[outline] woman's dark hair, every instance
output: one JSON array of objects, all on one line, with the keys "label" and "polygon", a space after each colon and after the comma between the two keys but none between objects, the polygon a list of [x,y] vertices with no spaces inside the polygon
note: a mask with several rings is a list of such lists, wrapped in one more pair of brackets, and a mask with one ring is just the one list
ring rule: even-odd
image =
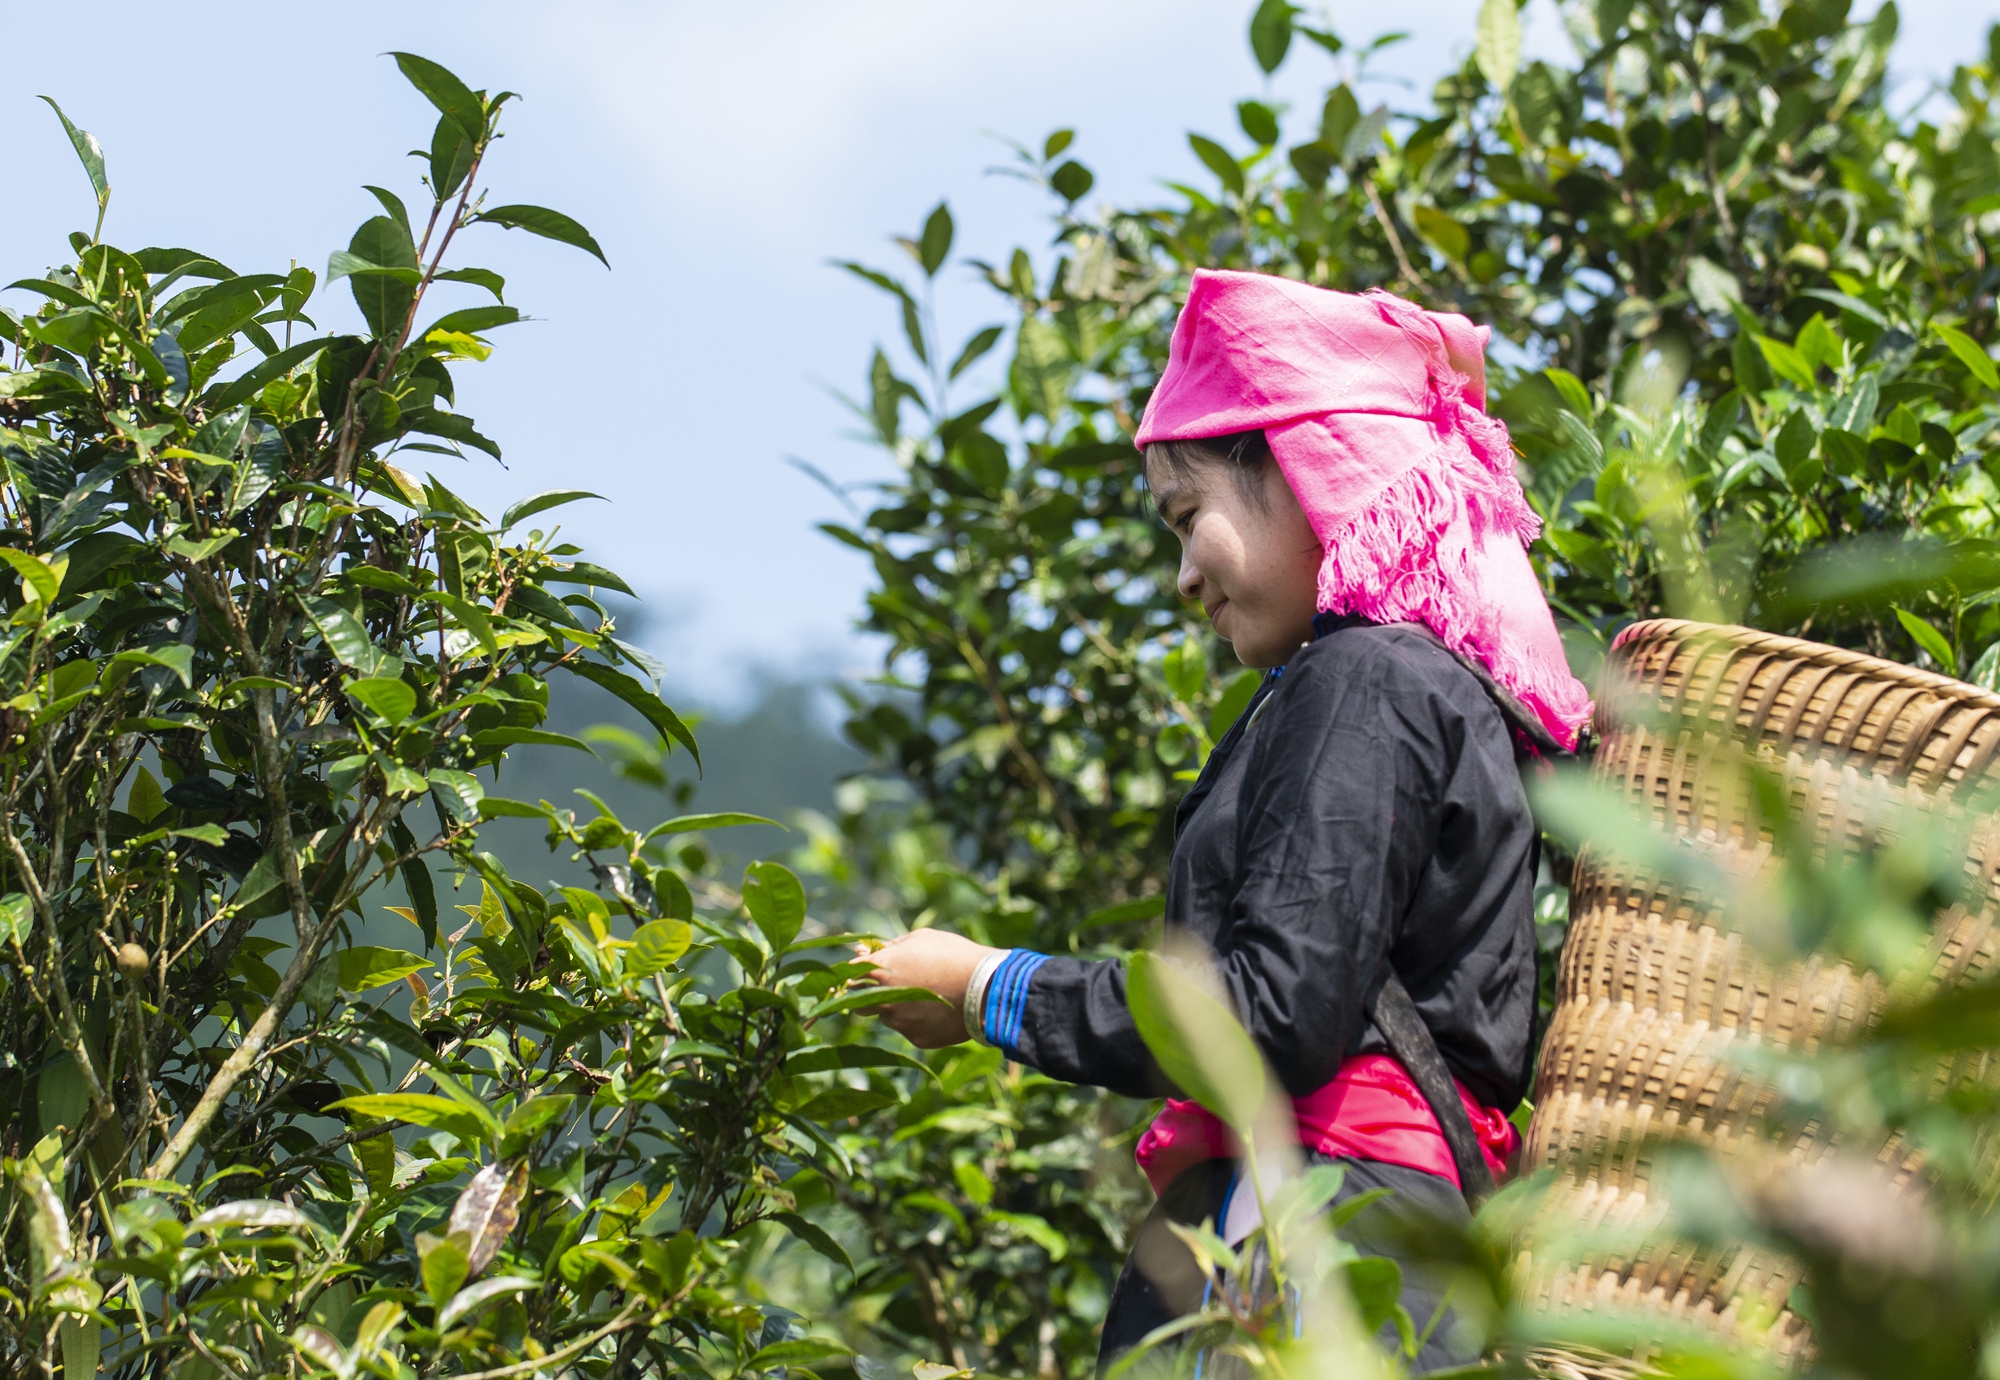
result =
[{"label": "woman's dark hair", "polygon": [[1241,493],[1261,506],[1264,498],[1263,469],[1273,456],[1263,430],[1252,430],[1202,439],[1153,442],[1146,447],[1146,459],[1149,464],[1159,462],[1179,480],[1188,481],[1197,469],[1223,466],[1229,469]]}]

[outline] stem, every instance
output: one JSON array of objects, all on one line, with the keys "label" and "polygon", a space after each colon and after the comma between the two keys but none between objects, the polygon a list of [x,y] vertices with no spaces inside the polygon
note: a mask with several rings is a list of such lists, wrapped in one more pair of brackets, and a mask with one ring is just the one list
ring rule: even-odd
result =
[{"label": "stem", "polygon": [[632,1326],[639,1311],[639,1304],[633,1303],[601,1329],[563,1348],[544,1356],[502,1367],[458,1377],[458,1380],[501,1380],[506,1377],[533,1371],[561,1363],[607,1337]]},{"label": "stem", "polygon": [[4,827],[4,836],[23,885],[43,926],[49,951],[49,966],[60,1022],[64,1046],[84,1076],[92,1108],[93,1126],[99,1121],[117,1114],[86,1046],[82,1030],[68,992],[60,933],[53,909],[25,849],[9,822]]},{"label": "stem", "polygon": [[[303,940],[269,1003],[238,1046],[217,1070],[205,1092],[179,1129],[141,1177],[156,1180],[170,1179],[243,1076],[255,1066],[279,1025],[296,1000],[312,970],[319,948],[339,925],[339,911],[335,911]],[[296,876],[296,858],[290,871]]]},{"label": "stem", "polygon": [[1399,275],[1417,291],[1422,292],[1425,286],[1422,279],[1416,274],[1407,257],[1399,234],[1394,225],[1381,198],[1372,176],[1365,175],[1360,178],[1376,219],[1385,233],[1399,268]]}]

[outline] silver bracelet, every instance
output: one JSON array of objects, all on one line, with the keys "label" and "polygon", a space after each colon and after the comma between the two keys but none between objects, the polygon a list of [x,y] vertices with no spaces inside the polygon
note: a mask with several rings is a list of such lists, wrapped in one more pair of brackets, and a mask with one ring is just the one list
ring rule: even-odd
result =
[{"label": "silver bracelet", "polygon": [[975,969],[967,985],[963,1006],[964,1025],[969,1039],[983,1045],[990,1044],[986,1037],[984,1027],[984,1013],[988,988],[993,975],[1011,950],[997,950],[985,957]]}]

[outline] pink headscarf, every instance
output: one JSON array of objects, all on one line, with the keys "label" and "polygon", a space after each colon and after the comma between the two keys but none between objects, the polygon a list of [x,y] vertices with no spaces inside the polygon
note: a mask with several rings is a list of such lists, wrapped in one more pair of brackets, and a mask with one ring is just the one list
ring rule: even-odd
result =
[{"label": "pink headscarf", "polygon": [[1541,531],[1514,472],[1514,453],[1504,424],[1484,413],[1484,350],[1489,330],[1455,314],[1429,312],[1385,292],[1347,295],[1260,273],[1197,270],[1171,342],[1169,361],[1143,417],[1136,443],[1202,439],[1260,428],[1326,553],[1319,577],[1319,610],[1426,625],[1451,648],[1475,659],[1534,711],[1560,742],[1570,746],[1591,709],[1588,691],[1570,673],[1560,637],[1524,549]]}]

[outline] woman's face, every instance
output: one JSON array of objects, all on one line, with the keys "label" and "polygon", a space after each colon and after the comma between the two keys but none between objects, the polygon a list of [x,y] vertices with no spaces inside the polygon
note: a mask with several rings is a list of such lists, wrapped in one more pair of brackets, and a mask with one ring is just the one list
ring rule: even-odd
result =
[{"label": "woman's face", "polygon": [[1197,464],[1182,475],[1164,463],[1148,463],[1148,482],[1158,513],[1182,543],[1178,587],[1183,596],[1200,601],[1217,632],[1245,666],[1261,669],[1284,664],[1311,635],[1322,550],[1304,513],[1276,463],[1265,462],[1249,486],[1226,463]]}]

